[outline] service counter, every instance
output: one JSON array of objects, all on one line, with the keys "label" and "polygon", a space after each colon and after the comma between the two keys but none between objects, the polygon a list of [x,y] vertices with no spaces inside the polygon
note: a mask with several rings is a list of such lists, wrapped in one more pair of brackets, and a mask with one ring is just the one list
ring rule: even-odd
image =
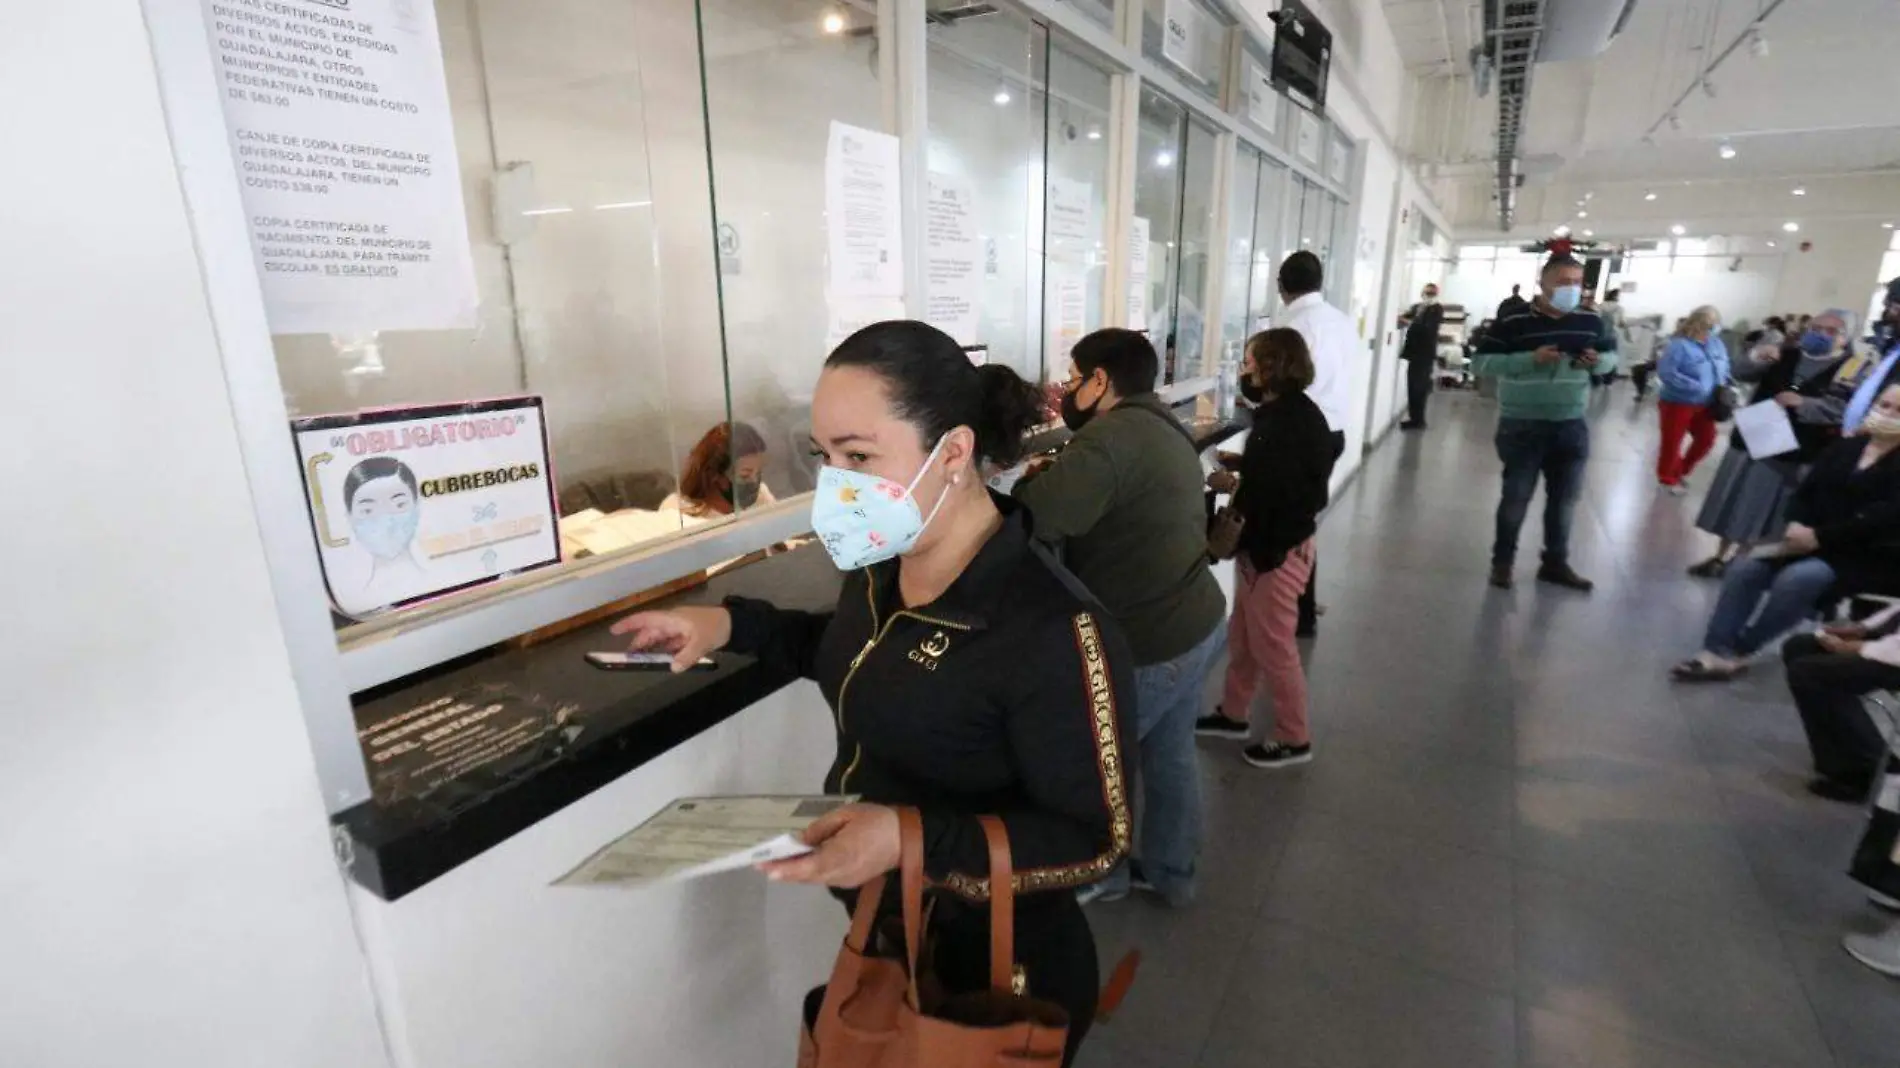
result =
[{"label": "service counter", "polygon": [[[354,714],[375,799],[340,812],[335,819],[348,836],[347,861],[356,881],[383,900],[394,901],[747,709],[796,681],[749,658],[721,653],[713,670],[681,673],[599,670],[584,659],[589,651],[624,649],[625,641],[611,635],[612,616],[531,645],[495,647],[359,695]],[[787,607],[822,610],[834,604],[842,578],[815,542],[721,571],[700,586],[651,602],[646,607],[717,603],[731,594],[762,599]],[[1186,422],[1199,450],[1210,448],[1246,429],[1244,412],[1239,420],[1193,419]],[[1069,435],[1059,427],[1032,442],[1039,452],[1060,447]],[[628,827],[642,814],[628,813]]]}]

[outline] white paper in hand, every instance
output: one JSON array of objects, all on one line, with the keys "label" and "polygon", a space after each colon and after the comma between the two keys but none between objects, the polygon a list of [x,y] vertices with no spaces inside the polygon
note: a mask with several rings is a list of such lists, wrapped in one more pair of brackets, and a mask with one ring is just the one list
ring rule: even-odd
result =
[{"label": "white paper in hand", "polygon": [[1772,399],[1741,408],[1735,414],[1735,424],[1751,457],[1758,460],[1781,455],[1797,450],[1799,445],[1794,433],[1791,419],[1784,408]]},{"label": "white paper in hand", "polygon": [[798,835],[813,820],[854,799],[846,797],[767,797],[712,797],[679,799],[638,827],[605,846],[553,884],[563,886],[606,886],[629,887],[687,880],[811,852]]}]

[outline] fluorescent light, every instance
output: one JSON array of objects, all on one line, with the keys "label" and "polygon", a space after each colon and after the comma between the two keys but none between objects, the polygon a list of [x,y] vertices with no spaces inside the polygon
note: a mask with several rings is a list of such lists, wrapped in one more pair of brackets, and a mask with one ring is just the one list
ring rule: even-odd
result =
[{"label": "fluorescent light", "polygon": [[1766,243],[1768,248],[1777,248],[1777,242],[1771,240]]},{"label": "fluorescent light", "polygon": [[1795,196],[1805,196],[1807,192],[1805,187],[1797,186],[1791,190],[1791,194]]},{"label": "fluorescent light", "polygon": [[1733,159],[1737,155],[1737,151],[1732,144],[1725,141],[1718,147],[1718,154],[1723,160]]},{"label": "fluorescent light", "polygon": [[648,200],[616,202],[595,205],[593,210],[614,210],[635,208],[651,206],[652,202]]},{"label": "fluorescent light", "polygon": [[1800,228],[1798,223],[1793,221],[1787,221],[1782,226],[1783,231],[1790,233],[1798,232]]},{"label": "fluorescent light", "polygon": [[1644,201],[1655,201],[1657,198],[1657,194],[1652,191],[1647,191],[1644,196]]},{"label": "fluorescent light", "polygon": [[1676,224],[1671,227],[1671,234],[1678,236],[1683,236],[1686,232],[1686,227],[1681,224]]},{"label": "fluorescent light", "polygon": [[1588,218],[1588,211],[1577,211],[1577,218],[1581,219]]},{"label": "fluorescent light", "polygon": [[1582,232],[1584,237],[1589,238],[1594,236],[1594,231],[1590,229],[1586,229]]},{"label": "fluorescent light", "polygon": [[1155,164],[1159,167],[1170,167],[1174,161],[1174,157],[1172,153],[1166,150],[1162,150],[1155,155]]},{"label": "fluorescent light", "polygon": [[526,209],[521,213],[525,216],[534,216],[553,215],[570,213],[575,209],[565,206],[557,206],[532,209]]},{"label": "fluorescent light", "polygon": [[1103,135],[1099,128],[1090,128],[1086,135],[1087,139],[1092,140],[1101,140]]},{"label": "fluorescent light", "polygon": [[993,102],[997,105],[1001,106],[1010,103],[1012,98],[1009,92],[1005,89],[999,89],[993,97]]},{"label": "fluorescent light", "polygon": [[826,13],[821,23],[823,31],[828,34],[837,34],[842,32],[846,25],[845,17],[836,11]]}]

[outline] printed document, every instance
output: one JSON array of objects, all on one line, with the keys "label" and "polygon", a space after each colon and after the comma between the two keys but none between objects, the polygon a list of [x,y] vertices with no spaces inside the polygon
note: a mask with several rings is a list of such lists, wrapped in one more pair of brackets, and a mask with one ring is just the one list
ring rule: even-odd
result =
[{"label": "printed document", "polygon": [[1799,447],[1790,418],[1785,409],[1772,399],[1740,408],[1735,413],[1735,422],[1750,456],[1758,461],[1794,451]]},{"label": "printed document", "polygon": [[798,834],[816,818],[854,800],[850,797],[798,796],[732,796],[679,799],[628,833],[607,845],[553,883],[562,886],[635,886],[687,880],[811,852]]}]

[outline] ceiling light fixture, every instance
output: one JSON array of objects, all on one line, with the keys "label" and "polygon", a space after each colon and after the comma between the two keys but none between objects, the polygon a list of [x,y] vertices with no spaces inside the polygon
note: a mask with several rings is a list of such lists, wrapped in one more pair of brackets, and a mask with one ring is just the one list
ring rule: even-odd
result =
[{"label": "ceiling light fixture", "polygon": [[1006,105],[1011,102],[1012,97],[1006,89],[999,89],[993,97],[993,101],[996,105],[1001,106]]},{"label": "ceiling light fixture", "polygon": [[1771,240],[1766,243],[1768,248],[1777,248],[1777,242]]},{"label": "ceiling light fixture", "polygon": [[1588,212],[1581,210],[1577,212],[1577,218],[1582,219],[1588,218]]},{"label": "ceiling light fixture", "polygon": [[1559,225],[1553,230],[1553,234],[1558,237],[1567,237],[1571,232],[1570,228],[1566,225]]},{"label": "ceiling light fixture", "polygon": [[1655,201],[1657,198],[1657,194],[1652,191],[1646,191],[1644,195],[1644,201]]},{"label": "ceiling light fixture", "polygon": [[1670,228],[1673,235],[1680,236],[1684,235],[1686,232],[1686,227],[1681,224],[1675,224]]},{"label": "ceiling light fixture", "polygon": [[1102,131],[1098,128],[1092,128],[1087,131],[1086,137],[1090,140],[1100,140],[1103,136]]},{"label": "ceiling light fixture", "polygon": [[821,27],[826,34],[839,34],[846,28],[846,21],[843,15],[834,11],[825,14],[821,23]]},{"label": "ceiling light fixture", "polygon": [[1791,194],[1795,196],[1805,196],[1807,192],[1805,188],[1806,187],[1798,186],[1791,190]]},{"label": "ceiling light fixture", "polygon": [[1891,230],[1895,228],[1895,224],[1891,222],[1883,222],[1881,225],[1883,229]]},{"label": "ceiling light fixture", "polygon": [[1589,238],[1594,236],[1594,231],[1590,229],[1586,229],[1582,231],[1583,237]]},{"label": "ceiling light fixture", "polygon": [[1782,231],[1790,233],[1794,233],[1799,231],[1800,227],[1798,223],[1793,221],[1787,221],[1782,226]]},{"label": "ceiling light fixture", "polygon": [[1725,141],[1718,147],[1718,154],[1721,159],[1728,160],[1736,157],[1737,151],[1732,144]]},{"label": "ceiling light fixture", "polygon": [[1164,150],[1157,153],[1155,157],[1155,164],[1159,167],[1170,167],[1174,161],[1174,157],[1171,152]]}]

